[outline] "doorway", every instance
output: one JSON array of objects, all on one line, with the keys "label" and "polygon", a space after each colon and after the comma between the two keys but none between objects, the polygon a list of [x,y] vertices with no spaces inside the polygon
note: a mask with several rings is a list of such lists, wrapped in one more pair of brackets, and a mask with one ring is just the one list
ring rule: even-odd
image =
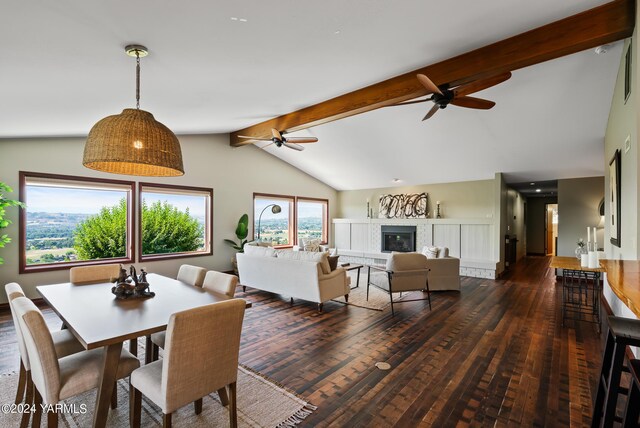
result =
[{"label": "doorway", "polygon": [[557,255],[558,220],[558,204],[545,204],[545,255]]}]

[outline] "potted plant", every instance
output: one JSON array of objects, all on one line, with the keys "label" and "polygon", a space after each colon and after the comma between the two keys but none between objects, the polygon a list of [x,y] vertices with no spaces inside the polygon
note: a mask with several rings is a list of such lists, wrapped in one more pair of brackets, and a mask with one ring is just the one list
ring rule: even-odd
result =
[{"label": "potted plant", "polygon": [[[0,229],[6,228],[8,226],[12,223],[10,220],[6,220],[5,217],[6,212],[5,207],[17,206],[22,207],[25,205],[19,201],[5,198],[4,196],[4,192],[10,193],[14,191],[10,187],[2,182],[0,182]],[[4,234],[0,236],[0,248],[4,247],[11,242],[11,238]],[[0,265],[4,263],[4,261],[0,256]]]},{"label": "potted plant", "polygon": [[[243,252],[245,244],[249,241],[245,238],[247,238],[249,229],[248,227],[249,221],[248,214],[244,213],[240,218],[237,225],[235,232],[238,242],[234,241],[230,239],[225,239],[224,242],[228,244],[238,252]],[[238,274],[237,265],[236,255],[234,254],[232,261],[234,273]]]}]

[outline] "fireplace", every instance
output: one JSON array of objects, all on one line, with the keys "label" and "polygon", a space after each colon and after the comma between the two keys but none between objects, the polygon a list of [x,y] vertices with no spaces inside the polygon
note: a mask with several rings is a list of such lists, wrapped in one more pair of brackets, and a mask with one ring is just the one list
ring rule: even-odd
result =
[{"label": "fireplace", "polygon": [[416,250],[416,226],[384,226],[383,224],[381,231],[381,251],[386,253],[395,251],[396,252],[412,252]]}]

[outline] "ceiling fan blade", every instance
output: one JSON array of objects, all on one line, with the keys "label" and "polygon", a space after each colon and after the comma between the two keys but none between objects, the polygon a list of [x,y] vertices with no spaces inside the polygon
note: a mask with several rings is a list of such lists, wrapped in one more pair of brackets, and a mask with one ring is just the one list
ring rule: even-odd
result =
[{"label": "ceiling fan blade", "polygon": [[293,143],[301,144],[308,143],[314,143],[318,141],[318,138],[312,137],[288,137],[287,139],[286,137],[286,142]]},{"label": "ceiling fan blade", "polygon": [[457,97],[466,95],[483,90],[496,85],[505,81],[511,78],[512,74],[509,72],[501,74],[489,78],[475,81],[462,85],[458,87],[453,90],[455,96]]},{"label": "ceiling fan blade", "polygon": [[285,142],[283,142],[283,145],[291,149],[293,149],[299,151],[303,151],[304,149],[304,147],[297,144]]},{"label": "ceiling fan blade", "polygon": [[272,128],[272,130],[271,130],[273,138],[274,138],[280,141],[284,141],[283,140],[281,133],[277,130],[278,129]]},{"label": "ceiling fan blade", "polygon": [[433,97],[430,97],[428,98],[420,100],[408,101],[392,104],[384,106],[385,107],[389,107],[407,105],[412,104],[421,103],[434,100],[433,99]]},{"label": "ceiling fan blade", "polygon": [[274,144],[274,142],[270,142],[270,143],[265,145],[261,147],[258,148],[263,149],[264,149]]},{"label": "ceiling fan blade", "polygon": [[239,135],[238,138],[249,139],[249,140],[258,141],[271,141],[271,138],[259,138],[247,136],[243,136]]},{"label": "ceiling fan blade", "polygon": [[438,86],[433,83],[426,75],[422,74],[418,74],[417,77],[420,82],[429,92],[430,93],[437,93],[442,95],[442,93],[438,87]]},{"label": "ceiling fan blade", "polygon": [[434,104],[434,105],[424,117],[422,120],[423,121],[427,120],[428,119],[434,115],[440,108],[441,107],[437,104]]},{"label": "ceiling fan blade", "polygon": [[471,97],[467,96],[458,97],[453,99],[450,103],[451,104],[462,107],[478,109],[490,109],[495,106],[495,102],[479,98]]}]

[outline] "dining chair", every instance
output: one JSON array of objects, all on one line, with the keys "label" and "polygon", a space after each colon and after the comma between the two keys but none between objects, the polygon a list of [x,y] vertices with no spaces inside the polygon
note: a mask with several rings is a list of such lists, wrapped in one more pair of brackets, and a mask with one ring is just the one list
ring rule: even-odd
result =
[{"label": "dining chair", "polygon": [[188,284],[193,286],[202,287],[203,281],[206,274],[206,269],[201,267],[185,264],[181,265],[177,276],[177,280]]},{"label": "dining chair", "polygon": [[[19,297],[26,298],[22,289],[18,283],[7,283],[5,288],[14,325],[16,332],[16,336],[20,357],[20,367],[17,391],[16,390],[15,404],[19,404],[23,402],[30,403],[33,399],[33,384],[31,374],[31,366],[26,346],[21,329],[13,303]],[[51,333],[53,344],[57,357],[60,358],[84,350],[84,347],[77,340],[69,330],[59,330]],[[23,413],[23,426],[28,422],[29,412]]]},{"label": "dining chair", "polygon": [[118,278],[120,269],[120,264],[108,264],[104,265],[82,266],[74,267],[70,269],[70,282],[75,283],[80,283],[102,281],[113,281]]},{"label": "dining chair", "polygon": [[[186,264],[182,264],[177,275],[177,280],[193,286],[202,287],[207,270],[201,267]],[[158,359],[159,351],[160,348],[164,348],[165,340],[165,332],[158,332],[146,337],[146,352],[150,352],[145,357],[145,362],[148,363]]]},{"label": "dining chair", "polygon": [[[35,409],[31,426],[39,427],[42,414],[42,405],[54,405],[63,400],[98,387],[101,379],[104,355],[102,349],[84,350],[58,359],[52,335],[41,313],[32,301],[24,297],[16,297],[12,303],[22,332],[31,368],[31,376],[34,387],[33,405]],[[137,358],[127,351],[122,349],[117,371],[117,380],[129,376],[140,364]],[[47,411],[48,428],[57,427],[58,423],[58,411]]]},{"label": "dining chair", "polygon": [[171,413],[193,401],[195,413],[199,414],[202,409],[202,398],[215,391],[228,390],[229,401],[228,408],[231,427],[237,427],[236,387],[240,339],[246,302],[241,299],[232,299],[172,314],[167,327],[167,342],[163,359],[140,367],[131,374],[131,427],[139,427],[141,420],[141,403],[142,394],[159,406],[163,413],[163,427],[171,427]]},{"label": "dining chair", "polygon": [[215,292],[227,295],[229,297],[233,298],[234,296],[236,287],[238,283],[238,278],[237,276],[211,270],[206,273],[203,283],[203,288]]}]

